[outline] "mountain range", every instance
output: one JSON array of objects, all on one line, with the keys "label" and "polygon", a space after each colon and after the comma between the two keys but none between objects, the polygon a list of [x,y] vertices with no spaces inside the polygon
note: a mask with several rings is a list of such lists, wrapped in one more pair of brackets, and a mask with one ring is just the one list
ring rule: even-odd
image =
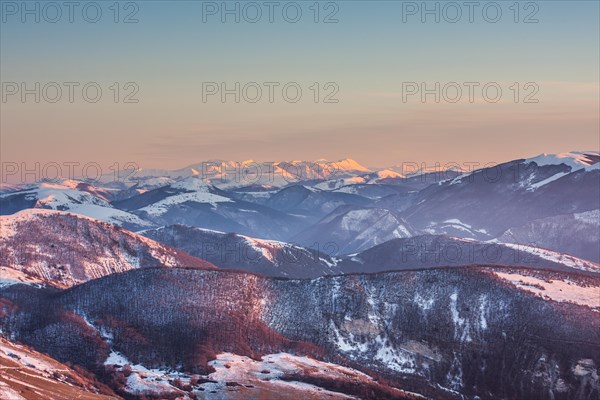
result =
[{"label": "mountain range", "polygon": [[181,399],[305,398],[310,399],[588,399],[600,397],[600,152],[544,154],[472,170],[453,168],[434,171],[428,168],[408,173],[403,167],[367,168],[350,159],[336,161],[253,162],[209,161],[173,171],[142,169],[95,181],[67,179],[1,186],[0,196],[0,397],[12,399],[66,398]]}]

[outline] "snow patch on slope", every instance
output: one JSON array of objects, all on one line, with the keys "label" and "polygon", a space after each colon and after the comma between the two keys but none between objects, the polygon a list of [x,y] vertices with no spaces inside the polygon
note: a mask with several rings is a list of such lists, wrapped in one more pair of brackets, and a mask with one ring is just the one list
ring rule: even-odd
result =
[{"label": "snow patch on slope", "polygon": [[537,247],[522,245],[523,244],[503,243],[502,244],[513,249],[537,256],[543,259],[569,267],[589,272],[600,272],[600,265],[597,264],[590,261],[584,260],[577,257]]},{"label": "snow patch on slope", "polygon": [[184,190],[185,192],[179,193],[165,198],[157,202],[140,209],[140,211],[144,211],[153,216],[160,216],[167,212],[172,206],[188,202],[207,203],[216,208],[216,203],[232,202],[232,200],[223,196],[211,193],[211,187],[197,177],[192,177],[177,182],[169,187],[178,190]]},{"label": "snow patch on slope", "polygon": [[581,213],[577,213],[573,214],[573,215],[576,220],[587,224],[599,226],[600,224],[600,209],[596,209],[598,210],[594,210]]},{"label": "snow patch on slope", "polygon": [[516,287],[522,290],[530,292],[537,296],[559,302],[567,302],[590,307],[600,312],[600,286],[588,285],[581,284],[568,279],[560,280],[550,279],[552,280],[546,280],[535,277],[517,273],[513,273],[494,271],[493,273],[504,280],[509,282]]},{"label": "snow patch on slope", "polygon": [[[251,358],[230,353],[220,353],[210,364],[216,371],[204,377],[201,382],[192,388],[192,392],[204,399],[216,399],[229,398],[226,393],[229,388],[226,384],[234,382],[244,389],[248,388],[259,387],[264,384],[277,388],[283,392],[291,391],[298,392],[300,396],[313,396],[337,399],[355,399],[355,397],[324,389],[314,385],[295,381],[281,380],[287,375],[295,374],[334,379],[370,382],[374,382],[371,377],[359,371],[338,365],[320,361],[307,357],[296,356],[288,353],[281,353],[266,355],[260,360],[255,360]],[[120,353],[113,351],[105,361],[104,365],[114,365],[118,370],[122,370],[127,365],[131,372],[127,379],[125,390],[132,394],[140,395],[144,394],[177,393],[184,398],[188,398],[186,394],[174,385],[174,380],[178,380],[184,384],[191,384],[192,375],[171,370],[157,369],[150,369],[140,364],[132,364],[125,356]]]},{"label": "snow patch on slope", "polygon": [[529,185],[527,189],[529,191],[534,191],[539,188],[548,184],[565,176],[569,174],[570,173],[565,172],[561,172],[539,182]]}]

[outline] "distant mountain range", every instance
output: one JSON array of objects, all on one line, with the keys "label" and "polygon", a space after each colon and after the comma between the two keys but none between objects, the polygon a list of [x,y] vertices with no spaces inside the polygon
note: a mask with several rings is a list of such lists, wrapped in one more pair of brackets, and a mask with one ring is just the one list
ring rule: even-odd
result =
[{"label": "distant mountain range", "polygon": [[[177,224],[240,234],[257,238],[293,242],[309,247],[316,243],[335,242],[339,255],[359,252],[391,239],[427,234],[440,234],[476,240],[493,240],[542,247],[599,262],[600,255],[589,246],[577,247],[565,230],[554,229],[553,235],[537,234],[538,225],[549,218],[571,215],[578,233],[594,241],[598,234],[593,230],[600,194],[600,165],[598,152],[577,153],[573,152],[518,160],[466,173],[452,170],[442,173],[431,172],[405,177],[390,169],[371,171],[352,160],[307,162],[267,163],[281,173],[293,167],[314,175],[312,180],[287,180],[282,186],[250,184],[244,187],[218,188],[207,174],[211,170],[204,163],[177,171],[139,170],[139,177],[152,180],[151,188],[142,189],[139,182],[117,190],[110,182],[101,185],[69,180],[55,183],[45,182],[24,187],[5,189],[0,195],[0,214],[11,214],[27,208],[42,208],[68,211],[98,219],[135,231]],[[211,167],[235,170],[235,162],[208,162]],[[587,215],[589,224],[574,216]],[[202,165],[206,174],[195,173]],[[249,167],[255,163],[249,161],[241,164]]]},{"label": "distant mountain range", "polygon": [[68,287],[107,275],[139,268],[160,266],[211,269],[218,268],[246,271],[267,276],[301,279],[348,273],[369,273],[396,270],[428,269],[446,266],[457,267],[461,266],[495,264],[545,270],[581,272],[588,274],[600,274],[600,264],[537,247],[460,239],[441,235],[426,235],[390,240],[359,253],[346,256],[333,255],[339,251],[334,241],[308,247],[278,241],[258,239],[233,233],[228,233],[180,225],[176,225],[143,231],[139,235],[107,223],[63,211],[31,209],[9,216],[0,216],[3,234],[0,240],[0,270],[2,274],[0,285],[23,283],[60,287]]},{"label": "distant mountain range", "polygon": [[92,182],[71,180],[7,186],[0,188],[0,380],[0,398],[107,399],[240,399],[244,398],[313,399],[521,399],[586,400],[600,397],[600,324],[600,153],[573,152],[511,161],[473,171],[451,169],[440,173],[429,169],[406,176],[397,168],[368,169],[352,160],[266,163],[273,172],[252,181],[246,178],[259,167],[253,161],[200,163],[177,171],[139,170],[131,180]]}]

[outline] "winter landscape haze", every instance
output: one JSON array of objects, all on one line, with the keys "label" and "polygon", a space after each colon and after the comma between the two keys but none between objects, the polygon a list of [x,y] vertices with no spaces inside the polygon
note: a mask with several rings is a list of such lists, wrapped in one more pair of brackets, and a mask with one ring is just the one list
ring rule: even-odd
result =
[{"label": "winter landscape haze", "polygon": [[[592,151],[542,155],[472,170],[442,169],[404,174],[396,168],[369,169],[352,160],[272,163],[210,161],[174,171],[140,169],[126,179],[89,181],[66,179],[5,187],[1,192],[0,293],[3,371],[0,388],[3,398],[74,398],[77,392],[87,398],[164,399],[318,398],[403,399],[506,399],[591,399],[600,397],[600,264],[599,247],[600,153]],[[251,173],[269,167],[269,174]]]},{"label": "winter landscape haze", "polygon": [[81,1],[0,0],[0,400],[600,400],[600,1],[581,0],[449,1],[352,0],[272,1],[139,0]]}]

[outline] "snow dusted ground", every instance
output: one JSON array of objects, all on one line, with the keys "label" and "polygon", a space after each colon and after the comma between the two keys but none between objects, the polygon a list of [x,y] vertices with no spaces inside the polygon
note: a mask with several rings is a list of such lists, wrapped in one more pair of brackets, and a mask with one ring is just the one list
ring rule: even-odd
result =
[{"label": "snow dusted ground", "polygon": [[586,306],[600,312],[600,286],[586,285],[568,279],[560,280],[546,280],[516,272],[504,272],[494,271],[495,275],[509,282],[516,287],[520,289],[534,294],[537,296],[557,302],[566,302]]},{"label": "snow dusted ground", "polygon": [[214,207],[217,203],[232,202],[232,200],[223,196],[211,193],[211,186],[198,177],[195,176],[181,180],[169,186],[170,188],[181,191],[184,191],[165,198],[148,206],[139,209],[153,216],[160,216],[167,212],[171,206],[188,202],[205,203],[211,204]]},{"label": "snow dusted ground", "polygon": [[[538,247],[526,246],[527,245],[508,243],[501,243],[504,245],[519,251],[537,256],[549,261],[559,263],[571,268],[578,269],[583,271],[600,273],[600,265],[593,262],[581,259],[577,257],[566,254],[564,254]],[[489,242],[496,242],[495,239]]]},{"label": "snow dusted ground", "polygon": [[573,214],[574,218],[577,220],[587,224],[594,225],[600,225],[600,209],[596,209],[596,210],[589,211],[581,213],[577,213]]},{"label": "snow dusted ground", "polygon": [[560,172],[548,178],[533,184],[530,184],[527,188],[528,191],[534,191],[539,188],[550,183],[563,177],[569,174],[570,173],[564,172]]},{"label": "snow dusted ground", "polygon": [[17,284],[43,285],[42,281],[29,276],[22,272],[8,267],[0,266],[0,288],[6,287]]},{"label": "snow dusted ground", "polygon": [[[342,215],[337,223],[340,231],[344,234],[343,240],[338,240],[339,253],[352,252],[360,252],[387,241],[394,239],[411,237],[412,235],[406,227],[403,221],[398,218],[391,212],[385,209],[365,209],[351,210]],[[324,223],[325,219],[320,222]]]},{"label": "snow dusted ground", "polygon": [[[64,210],[120,226],[127,224],[137,225],[141,227],[150,227],[153,225],[135,215],[115,208],[102,196],[77,189],[77,185],[82,182],[68,180],[61,183],[41,183],[33,187],[22,192],[27,200],[36,200],[35,209]],[[14,191],[9,193],[0,194],[0,197],[7,197],[15,195]]]},{"label": "snow dusted ground", "polygon": [[[149,369],[139,364],[132,364],[122,355],[113,351],[105,361],[105,365],[114,365],[122,372],[124,365],[129,365],[132,371],[127,378],[125,391],[138,395],[146,393],[177,393],[187,399],[190,391],[203,399],[231,399],[256,398],[262,394],[277,396],[272,398],[291,399],[357,399],[354,397],[321,388],[311,384],[283,379],[284,377],[296,374],[313,377],[347,381],[373,383],[373,378],[359,371],[338,365],[285,353],[272,354],[264,356],[259,360],[230,353],[222,353],[209,363],[216,371],[206,376],[193,376],[183,373],[158,369]],[[198,383],[183,391],[174,384],[177,379],[179,387],[189,385],[195,379]]]},{"label": "snow dusted ground", "polygon": [[[150,265],[160,265],[170,267],[191,265],[195,263],[206,264],[201,260],[190,257],[186,254],[145,237],[126,230],[118,228],[93,218],[69,212],[43,209],[27,209],[14,214],[0,216],[0,251],[2,255],[0,262],[0,286],[7,286],[19,283],[39,283],[64,288],[113,273],[122,272]],[[52,230],[53,225],[63,222],[70,224],[70,229]],[[45,235],[31,235],[29,231],[38,231],[45,229]]]},{"label": "snow dusted ground", "polygon": [[114,208],[112,206],[108,207],[91,204],[83,204],[79,205],[74,205],[69,208],[70,212],[88,217],[119,226],[122,226],[127,223],[138,226],[142,228],[150,228],[154,226],[153,224],[140,218],[136,215],[131,213]]},{"label": "snow dusted ground", "polygon": [[[209,375],[210,379],[220,382],[228,382],[232,381],[248,385],[265,380],[278,387],[283,391],[302,391],[308,396],[319,396],[331,398],[355,398],[323,389],[313,385],[299,382],[279,380],[286,374],[306,374],[308,370],[310,375],[338,379],[348,379],[348,377],[359,380],[372,381],[370,377],[358,371],[333,364],[322,362],[306,357],[300,357],[285,353],[266,355],[259,361],[229,353],[223,353],[218,355],[216,360],[209,363],[217,371]],[[216,384],[207,383],[209,387]]]},{"label": "snow dusted ground", "polygon": [[40,355],[32,352],[24,347],[10,342],[4,339],[0,339],[0,357],[3,358],[9,357],[20,361],[20,363],[28,367],[37,369],[47,375],[57,370],[63,371],[64,368],[57,369],[57,362],[45,357],[40,357]]},{"label": "snow dusted ground", "polygon": [[14,236],[17,232],[17,228],[19,224],[25,223],[39,216],[48,216],[57,212],[53,210],[41,209],[26,209],[14,214],[0,216],[0,238],[7,239]]},{"label": "snow dusted ground", "polygon": [[1,381],[0,382],[0,395],[2,399],[7,400],[25,400],[25,398],[20,395],[17,391],[11,388],[8,384]]},{"label": "snow dusted ground", "polygon": [[91,383],[63,364],[31,349],[9,341],[0,337],[0,400],[25,400],[37,399],[70,400],[75,398],[83,400],[102,399],[108,400],[114,397],[97,394],[97,390]]}]

